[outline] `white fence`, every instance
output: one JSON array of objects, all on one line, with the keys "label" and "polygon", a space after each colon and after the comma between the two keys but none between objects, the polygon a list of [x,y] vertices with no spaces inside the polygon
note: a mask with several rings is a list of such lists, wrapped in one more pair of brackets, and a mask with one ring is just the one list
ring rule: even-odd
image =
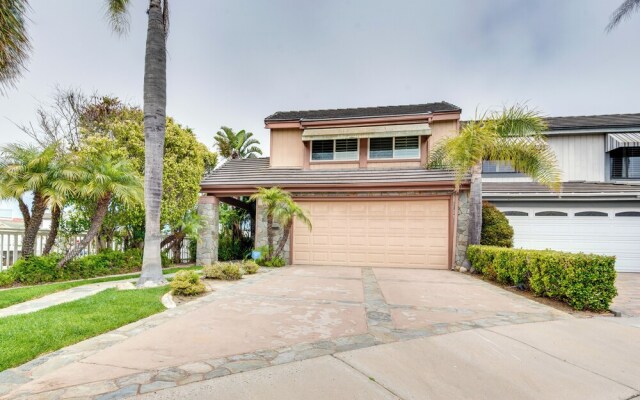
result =
[{"label": "white fence", "polygon": [[[22,249],[22,242],[25,231],[19,230],[0,230],[0,271],[6,270],[18,260],[21,255]],[[46,242],[48,231],[40,231],[36,238],[35,247],[35,255],[42,255]],[[180,253],[180,262],[189,262],[191,258],[189,250],[189,240],[184,240]],[[98,251],[97,241],[93,240],[89,245],[80,255],[94,254]],[[114,242],[111,247],[114,250],[123,250],[123,244]],[[173,251],[165,246],[162,251],[166,251],[171,260],[173,260]],[[82,239],[82,235],[71,240],[72,244]],[[61,252],[67,250],[54,247],[53,251]]]}]

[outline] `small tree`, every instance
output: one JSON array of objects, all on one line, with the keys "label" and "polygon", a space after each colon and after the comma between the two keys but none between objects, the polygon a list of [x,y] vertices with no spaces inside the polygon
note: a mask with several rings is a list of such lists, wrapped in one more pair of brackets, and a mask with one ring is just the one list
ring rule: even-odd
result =
[{"label": "small tree", "polygon": [[76,190],[78,196],[90,201],[94,201],[96,205],[94,213],[90,221],[90,226],[83,239],[69,249],[57,266],[61,268],[82,252],[96,236],[100,230],[112,200],[117,200],[122,204],[129,205],[141,203],[143,198],[143,189],[141,177],[136,172],[127,159],[115,159],[107,154],[101,154],[93,157],[86,157],[82,162],[82,174]]},{"label": "small tree", "polygon": [[[251,200],[259,200],[266,209],[267,229],[267,237],[269,253],[265,259],[270,260],[274,257],[278,257],[283,250],[287,240],[290,234],[293,223],[296,218],[301,221],[311,229],[311,224],[310,220],[303,209],[294,202],[289,193],[277,187],[271,188],[258,188],[258,193],[251,196]],[[283,234],[278,244],[276,251],[274,253],[274,243],[273,224],[276,220],[283,228]]]},{"label": "small tree", "polygon": [[481,244],[485,245],[503,247],[512,247],[514,231],[505,215],[492,204],[486,201],[483,201],[482,220]]}]

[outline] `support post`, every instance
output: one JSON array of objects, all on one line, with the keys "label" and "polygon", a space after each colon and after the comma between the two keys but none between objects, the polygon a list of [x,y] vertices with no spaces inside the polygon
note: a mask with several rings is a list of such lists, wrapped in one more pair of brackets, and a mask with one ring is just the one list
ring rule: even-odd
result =
[{"label": "support post", "polygon": [[202,217],[203,223],[203,227],[200,234],[200,239],[197,243],[196,264],[204,266],[212,264],[218,260],[218,247],[219,225],[219,211],[218,207],[219,203],[218,199],[214,196],[201,196],[198,200],[198,214]]}]

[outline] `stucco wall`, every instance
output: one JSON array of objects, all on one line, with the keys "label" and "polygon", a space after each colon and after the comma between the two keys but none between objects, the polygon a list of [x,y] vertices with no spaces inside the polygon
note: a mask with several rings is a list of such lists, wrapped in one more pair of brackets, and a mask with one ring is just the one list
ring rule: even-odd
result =
[{"label": "stucco wall", "polygon": [[270,135],[271,135],[270,152],[270,166],[273,168],[303,168],[303,159],[305,151],[302,139],[302,130],[298,129],[272,129]]}]

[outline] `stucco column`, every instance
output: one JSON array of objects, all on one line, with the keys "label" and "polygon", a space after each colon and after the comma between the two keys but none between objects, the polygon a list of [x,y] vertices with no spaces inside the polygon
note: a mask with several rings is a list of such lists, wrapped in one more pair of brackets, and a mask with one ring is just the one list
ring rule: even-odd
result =
[{"label": "stucco column", "polygon": [[218,260],[218,247],[219,225],[219,200],[214,196],[201,196],[198,200],[197,210],[199,215],[203,221],[203,226],[199,233],[200,239],[197,243],[196,264],[204,266],[212,264]]}]

